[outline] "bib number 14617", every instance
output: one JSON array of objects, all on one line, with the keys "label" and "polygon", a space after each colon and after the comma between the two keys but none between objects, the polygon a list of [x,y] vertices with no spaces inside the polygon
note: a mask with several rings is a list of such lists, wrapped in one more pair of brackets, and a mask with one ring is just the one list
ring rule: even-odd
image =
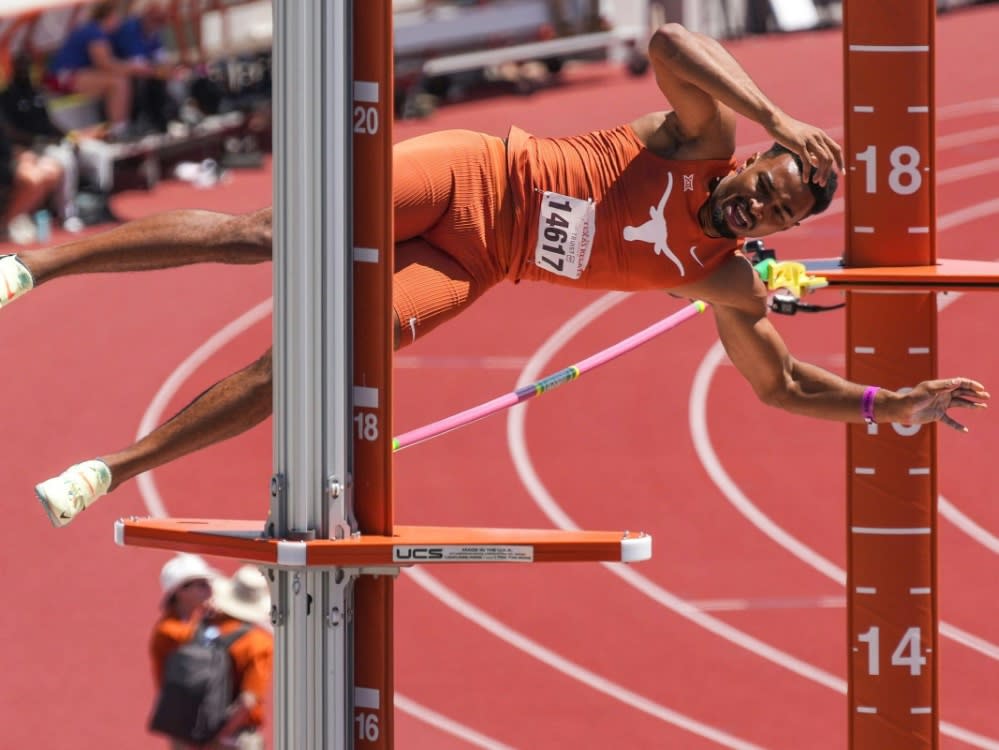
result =
[{"label": "bib number 14617", "polygon": [[595,232],[595,206],[593,202],[546,191],[543,193],[535,252],[535,265],[549,272],[577,280],[587,266]]}]

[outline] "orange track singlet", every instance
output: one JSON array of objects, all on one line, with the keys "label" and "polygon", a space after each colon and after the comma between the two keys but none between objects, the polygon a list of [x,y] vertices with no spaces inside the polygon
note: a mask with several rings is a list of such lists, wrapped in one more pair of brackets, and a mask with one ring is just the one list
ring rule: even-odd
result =
[{"label": "orange track singlet", "polygon": [[702,231],[696,213],[708,198],[710,180],[726,175],[736,166],[733,160],[678,161],[661,158],[644,147],[630,125],[566,138],[538,138],[512,127],[507,144],[509,175],[515,210],[514,259],[508,278],[545,281],[591,288],[622,290],[666,289],[697,280],[714,270],[741,245],[741,240],[708,238]]}]

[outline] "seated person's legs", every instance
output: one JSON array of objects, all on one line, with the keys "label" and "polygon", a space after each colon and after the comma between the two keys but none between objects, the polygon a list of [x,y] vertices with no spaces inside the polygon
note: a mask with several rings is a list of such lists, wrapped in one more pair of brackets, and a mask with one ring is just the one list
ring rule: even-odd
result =
[{"label": "seated person's legs", "polygon": [[11,216],[31,212],[41,207],[58,187],[63,176],[63,168],[59,162],[49,157],[37,155],[30,151],[24,151],[17,157],[12,199],[9,211]]},{"label": "seated person's legs", "polygon": [[72,79],[72,87],[75,92],[100,98],[103,102],[106,116],[112,127],[112,131],[121,130],[128,124],[130,118],[132,90],[130,77],[126,74],[93,69],[82,69],[75,72]]}]

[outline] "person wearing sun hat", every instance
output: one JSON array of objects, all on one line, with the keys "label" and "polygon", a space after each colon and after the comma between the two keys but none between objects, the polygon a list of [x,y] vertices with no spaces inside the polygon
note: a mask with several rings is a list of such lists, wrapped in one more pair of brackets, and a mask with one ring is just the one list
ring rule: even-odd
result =
[{"label": "person wearing sun hat", "polygon": [[274,645],[270,625],[271,600],[266,578],[254,565],[243,565],[229,578],[216,578],[213,582],[213,590],[205,623],[215,628],[218,636],[225,636],[248,624],[254,626],[232,643],[229,649],[234,671],[236,690],[227,721],[209,748],[233,748],[240,750],[263,750],[265,743],[262,727],[264,719],[264,704],[270,693]]},{"label": "person wearing sun hat", "polygon": [[220,575],[218,571],[210,567],[199,555],[180,553],[171,558],[163,565],[160,575],[161,596],[160,605],[162,612],[153,629],[149,644],[154,682],[158,688],[161,684],[166,658],[182,643],[190,638],[192,621],[196,619],[213,593],[212,584]]}]

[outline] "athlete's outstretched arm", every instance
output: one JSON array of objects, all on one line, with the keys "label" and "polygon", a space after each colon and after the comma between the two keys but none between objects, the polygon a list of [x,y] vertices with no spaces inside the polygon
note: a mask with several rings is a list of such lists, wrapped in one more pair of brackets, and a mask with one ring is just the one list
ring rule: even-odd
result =
[{"label": "athlete's outstretched arm", "polygon": [[[709,278],[676,290],[685,296],[695,296],[712,303],[719,336],[731,361],[748,381],[761,401],[796,414],[842,422],[857,423],[865,421],[862,406],[866,385],[854,383],[814,365],[795,359],[767,317],[766,291],[749,262],[742,257],[734,257]],[[990,397],[981,384],[968,378],[923,381],[905,394],[882,388],[876,393],[873,408],[875,421],[915,424],[939,421],[963,431],[965,427],[946,413],[949,408],[982,408]]]},{"label": "athlete's outstretched arm", "polygon": [[771,136],[801,157],[805,170],[804,179],[811,179],[814,168],[814,181],[823,186],[831,170],[843,166],[842,153],[838,144],[822,130],[792,118],[767,97],[738,62],[714,39],[688,30],[676,22],[659,27],[650,40],[649,55],[658,85],[674,108],[680,137],[686,140],[706,140],[713,145],[729,145],[728,156],[734,149],[734,111],[763,126]]},{"label": "athlete's outstretched arm", "polygon": [[19,255],[18,259],[30,272],[36,286],[49,280],[72,274],[153,270],[197,263],[214,262],[234,264],[258,263],[271,259],[271,209],[267,208],[249,214],[235,215],[199,210],[175,210],[132,221],[108,231],[57,246]]}]

